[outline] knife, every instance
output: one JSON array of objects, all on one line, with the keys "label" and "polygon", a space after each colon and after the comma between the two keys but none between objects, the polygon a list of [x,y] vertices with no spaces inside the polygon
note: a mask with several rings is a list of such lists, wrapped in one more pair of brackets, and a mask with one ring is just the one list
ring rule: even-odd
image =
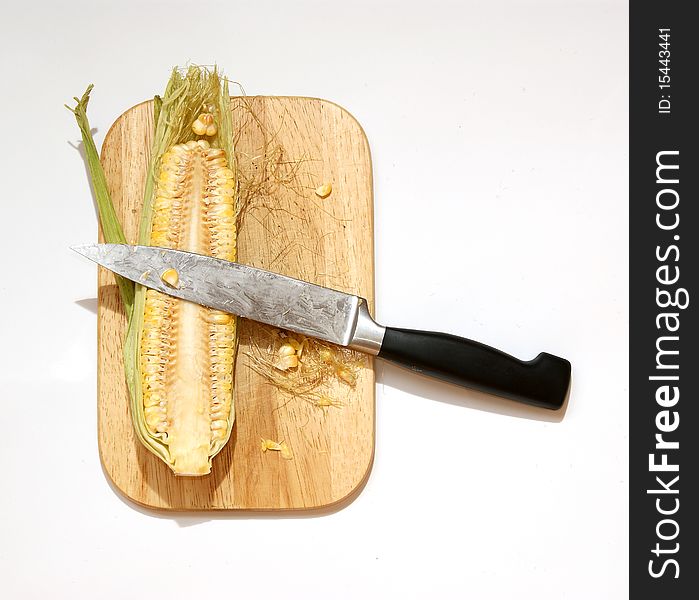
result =
[{"label": "knife", "polygon": [[[72,249],[113,272],[142,285],[172,296],[379,357],[443,381],[508,398],[520,402],[553,410],[559,409],[563,404],[570,384],[571,366],[568,360],[543,352],[531,361],[523,361],[484,344],[450,334],[385,327],[374,321],[363,298],[253,267],[184,251],[155,247],[114,244],[92,244]],[[170,286],[160,275],[173,268],[178,274],[177,286]]]}]

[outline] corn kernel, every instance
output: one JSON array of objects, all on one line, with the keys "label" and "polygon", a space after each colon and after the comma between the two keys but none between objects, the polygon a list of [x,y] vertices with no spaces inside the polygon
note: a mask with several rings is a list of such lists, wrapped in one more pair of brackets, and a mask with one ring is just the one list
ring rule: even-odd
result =
[{"label": "corn kernel", "polygon": [[276,451],[281,451],[281,444],[270,439],[261,438],[261,452],[265,452],[269,450]]},{"label": "corn kernel", "polygon": [[161,275],[161,280],[169,286],[173,288],[177,288],[179,281],[179,274],[175,269],[171,268],[164,271]]},{"label": "corn kernel", "polygon": [[333,191],[332,184],[328,182],[321,185],[316,188],[315,193],[317,196],[323,199],[327,198]]}]

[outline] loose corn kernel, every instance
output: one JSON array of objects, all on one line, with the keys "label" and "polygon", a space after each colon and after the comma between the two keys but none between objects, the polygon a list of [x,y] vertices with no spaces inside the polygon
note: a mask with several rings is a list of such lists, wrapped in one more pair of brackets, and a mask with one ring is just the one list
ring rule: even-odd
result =
[{"label": "loose corn kernel", "polygon": [[323,199],[327,198],[331,194],[333,189],[332,184],[328,182],[321,185],[316,188],[315,193],[317,196]]},{"label": "loose corn kernel", "polygon": [[275,451],[281,451],[282,447],[281,444],[270,439],[261,438],[261,452],[267,452],[268,450]]},{"label": "loose corn kernel", "polygon": [[261,438],[261,442],[260,446],[261,452],[274,451],[280,452],[283,459],[288,460],[293,459],[293,454],[291,450],[288,446],[284,441],[277,442],[273,440],[269,439]]},{"label": "loose corn kernel", "polygon": [[289,356],[294,355],[296,354],[296,350],[291,344],[287,343],[281,346],[278,352],[280,356]]},{"label": "loose corn kernel", "polygon": [[302,347],[297,340],[289,337],[285,343],[278,350],[279,359],[275,365],[276,368],[280,370],[285,371],[291,368],[295,368],[298,366],[300,357],[300,351]]},{"label": "loose corn kernel", "polygon": [[179,281],[179,274],[175,269],[171,268],[164,271],[161,275],[161,280],[169,286],[173,288],[177,288]]}]

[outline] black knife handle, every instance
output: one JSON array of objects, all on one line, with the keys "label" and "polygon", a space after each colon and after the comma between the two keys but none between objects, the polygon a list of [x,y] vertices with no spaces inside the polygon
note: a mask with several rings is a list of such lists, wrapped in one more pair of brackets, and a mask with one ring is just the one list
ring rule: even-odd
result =
[{"label": "black knife handle", "polygon": [[563,404],[570,384],[571,368],[569,361],[543,352],[531,361],[523,361],[481,343],[449,334],[386,327],[384,338],[378,356],[429,376],[462,386],[490,393],[524,403],[553,410],[559,409]]}]

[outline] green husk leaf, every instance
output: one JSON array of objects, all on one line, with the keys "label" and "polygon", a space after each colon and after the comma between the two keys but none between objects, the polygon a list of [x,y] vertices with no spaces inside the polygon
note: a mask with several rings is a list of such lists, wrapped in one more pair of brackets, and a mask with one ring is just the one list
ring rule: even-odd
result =
[{"label": "green husk leaf", "polygon": [[162,106],[162,99],[159,95],[155,95],[153,101],[153,117],[154,127],[157,127],[159,116]]},{"label": "green husk leaf", "polygon": [[[126,244],[126,239],[112,202],[107,185],[106,179],[92,135],[87,113],[87,108],[93,85],[90,84],[81,98],[74,97],[76,104],[75,108],[65,105],[74,115],[80,129],[93,191],[98,210],[100,224],[104,238],[107,243],[113,243]],[[115,276],[127,317],[131,315],[134,299],[134,283],[120,276]]]}]

